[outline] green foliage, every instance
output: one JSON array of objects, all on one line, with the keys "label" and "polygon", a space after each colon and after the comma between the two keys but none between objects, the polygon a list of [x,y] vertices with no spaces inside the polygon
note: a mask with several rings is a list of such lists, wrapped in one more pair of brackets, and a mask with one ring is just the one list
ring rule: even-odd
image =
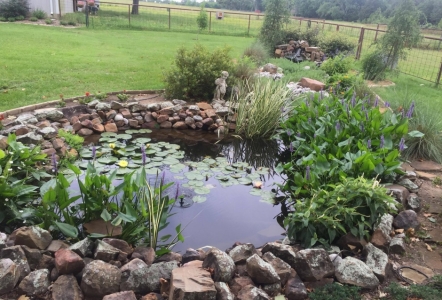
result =
[{"label": "green foliage", "polygon": [[338,299],[343,300],[357,300],[362,299],[359,292],[360,288],[355,286],[349,286],[337,284],[329,284],[322,287],[314,289],[314,291],[309,294],[309,299],[314,300],[334,300]]},{"label": "green foliage", "polygon": [[319,36],[319,29],[317,28],[303,28],[295,27],[297,28],[289,29],[284,29],[282,32],[282,39],[280,42],[288,43],[291,40],[296,40],[294,41],[303,40],[308,41],[309,45],[314,46],[319,46],[320,39]]},{"label": "green foliage", "polygon": [[236,133],[244,136],[247,138],[268,137],[274,134],[279,125],[281,118],[281,113],[283,109],[288,103],[290,90],[286,88],[284,81],[275,82],[272,80],[261,78],[250,83],[246,82],[240,88],[238,98],[233,100],[238,107],[237,112]]},{"label": "green foliage", "polygon": [[68,21],[66,21],[62,20],[61,22],[60,20],[60,24],[63,26],[65,26],[69,25]]},{"label": "green foliage", "polygon": [[33,22],[37,22],[38,20],[38,18],[36,17],[30,17],[29,20]]},{"label": "green foliage", "polygon": [[[328,76],[322,69],[318,68],[314,62],[306,61],[299,63],[294,63],[288,59],[282,58],[275,58],[268,61],[283,69],[284,76],[282,80],[286,82],[298,82],[302,77],[306,77],[324,82],[326,81]],[[309,70],[305,69],[305,67],[309,67]]]},{"label": "green foliage", "polygon": [[379,48],[386,56],[386,66],[392,70],[394,69],[399,59],[399,58],[406,59],[406,49],[410,49],[418,44],[422,37],[421,38],[420,30],[418,25],[419,13],[412,0],[403,0],[397,8],[393,16],[388,25],[387,32],[383,35],[381,37],[379,41]]},{"label": "green foliage", "polygon": [[222,71],[228,71],[230,75],[232,68],[232,63],[229,54],[230,48],[226,47],[216,49],[212,52],[201,44],[196,44],[192,50],[189,50],[184,47],[178,49],[172,69],[165,73],[166,97],[170,98],[189,99],[212,99],[215,86],[214,81],[220,77]]},{"label": "green foliage", "polygon": [[68,21],[68,25],[75,26],[78,24],[76,22],[71,20],[72,21]]},{"label": "green foliage", "polygon": [[330,245],[336,239],[349,232],[360,238],[369,238],[369,232],[378,221],[383,214],[395,212],[397,203],[377,181],[372,179],[368,180],[362,177],[356,178],[347,178],[336,184],[330,183],[326,188],[322,188],[318,190],[312,190],[312,196],[304,200],[298,200],[294,205],[294,212],[290,213],[284,221],[284,225],[287,226],[287,233],[289,238],[296,241],[300,241],[305,248],[314,246],[318,242],[325,245]]},{"label": "green foliage", "polygon": [[345,52],[349,52],[353,51],[356,47],[356,43],[352,40],[348,38],[345,34],[339,33],[334,33],[331,35],[325,35],[320,38],[318,45],[324,53],[329,56],[334,56],[338,52],[340,53]]},{"label": "green foliage", "polygon": [[16,141],[16,135],[10,134],[8,137],[8,148],[4,151],[0,149],[0,231],[12,231],[7,228],[13,228],[18,222],[22,224],[27,222],[32,224],[34,220],[33,209],[31,205],[36,196],[37,184],[42,178],[50,176],[43,170],[42,165],[46,159],[46,154],[42,154],[39,147],[30,148]]},{"label": "green foliage", "polygon": [[336,93],[340,93],[342,94],[349,89],[353,87],[358,79],[358,77],[354,75],[348,74],[335,73],[335,74],[329,77],[327,81],[328,86],[332,88]]},{"label": "green foliage", "polygon": [[100,100],[105,100],[107,97],[107,93],[102,92],[99,92],[95,93],[94,97],[99,100],[102,101]]},{"label": "green foliage", "polygon": [[72,148],[78,151],[78,152],[82,149],[84,141],[84,138],[76,134],[66,131],[62,129],[59,129],[58,134],[60,137],[64,138],[65,142]]},{"label": "green foliage", "polygon": [[384,62],[384,54],[379,50],[370,53],[364,56],[362,60],[362,69],[364,73],[364,79],[368,80],[372,80],[376,81],[385,79],[386,73],[386,66]]},{"label": "green foliage", "polygon": [[264,45],[260,42],[256,41],[244,50],[243,57],[247,57],[251,59],[256,65],[261,65],[265,63],[269,57],[267,50],[266,50]]},{"label": "green foliage", "polygon": [[273,53],[275,45],[281,41],[283,37],[283,31],[282,33],[283,26],[289,22],[289,18],[290,14],[288,2],[287,0],[267,0],[265,3],[265,10],[266,12],[263,24],[261,28],[259,39],[265,46],[269,53]]},{"label": "green foliage", "polygon": [[231,82],[232,80],[235,84],[239,84],[245,80],[250,82],[254,80],[254,76],[257,70],[256,64],[248,57],[243,57],[235,63],[234,71],[230,74]]},{"label": "green foliage", "polygon": [[8,22],[14,22],[17,20],[13,17],[9,17],[8,20]]},{"label": "green foliage", "polygon": [[117,94],[117,97],[120,101],[125,102],[127,101],[129,97],[126,93],[121,93],[123,94]]},{"label": "green foliage", "polygon": [[49,25],[54,23],[53,22],[51,19],[50,19],[45,19],[45,23]]},{"label": "green foliage", "polygon": [[408,132],[408,118],[390,111],[382,113],[377,106],[373,106],[365,100],[357,100],[353,90],[348,90],[342,100],[334,95],[321,100],[320,94],[295,103],[290,117],[281,125],[282,129],[280,136],[287,148],[287,155],[282,156],[278,169],[286,179],[285,183],[281,186],[282,191],[293,199],[307,199],[313,196],[313,190],[327,189],[328,184],[335,184],[341,182],[342,178],[364,176],[371,178],[377,177],[383,181],[389,182],[400,170],[400,150],[403,150],[403,139]]},{"label": "green foliage", "polygon": [[198,16],[196,21],[200,32],[208,27],[208,15],[204,8],[205,7],[205,3],[204,2],[201,4],[201,8]]},{"label": "green foliage", "polygon": [[332,76],[336,74],[345,74],[349,72],[352,67],[353,63],[353,58],[340,54],[342,55],[335,56],[334,58],[330,58],[323,62],[321,66],[321,69],[327,73],[328,75]]},{"label": "green foliage", "polygon": [[434,276],[429,283],[425,285],[419,285],[413,284],[406,288],[396,283],[392,283],[388,286],[386,290],[389,294],[389,299],[398,300],[416,299],[435,300],[439,299],[442,292],[442,276],[438,275]]},{"label": "green foliage", "polygon": [[356,97],[361,99],[364,98],[368,97],[372,104],[374,102],[376,95],[370,87],[369,88],[366,82],[361,76],[357,76],[355,80],[353,85],[355,93],[356,93]]},{"label": "green foliage", "polygon": [[36,17],[38,19],[44,19],[48,16],[46,14],[43,10],[37,9],[32,12],[32,17]]},{"label": "green foliage", "polygon": [[0,16],[1,16],[7,19],[12,18],[14,18],[20,16],[27,16],[29,11],[29,5],[28,0],[2,0],[4,1],[0,1]]},{"label": "green foliage", "polygon": [[4,17],[0,16],[0,22],[5,22],[8,20]]},{"label": "green foliage", "polygon": [[17,21],[21,21],[25,19],[25,17],[23,16],[19,16],[15,18]]}]

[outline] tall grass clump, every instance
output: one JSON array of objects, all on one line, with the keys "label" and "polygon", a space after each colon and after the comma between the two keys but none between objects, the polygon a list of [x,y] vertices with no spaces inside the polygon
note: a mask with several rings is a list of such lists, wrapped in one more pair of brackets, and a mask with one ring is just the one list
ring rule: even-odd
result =
[{"label": "tall grass clump", "polygon": [[280,123],[282,112],[288,102],[290,90],[286,88],[285,84],[281,81],[275,82],[271,80],[261,78],[256,80],[251,83],[246,81],[241,87],[235,103],[237,110],[236,133],[244,136],[247,138],[268,137],[274,134]]},{"label": "tall grass clump", "polygon": [[269,57],[268,52],[265,47],[261,42],[257,41],[256,41],[244,50],[243,57],[247,57],[251,60],[258,65],[262,65],[263,64],[267,61]]},{"label": "tall grass clump", "polygon": [[36,17],[36,18],[41,20],[46,18],[47,17],[46,13],[43,10],[37,9],[32,12],[32,17]]}]

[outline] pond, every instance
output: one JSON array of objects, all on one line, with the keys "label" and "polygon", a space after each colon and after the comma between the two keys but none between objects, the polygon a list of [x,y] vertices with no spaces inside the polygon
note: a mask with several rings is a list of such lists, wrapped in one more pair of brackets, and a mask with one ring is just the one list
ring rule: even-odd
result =
[{"label": "pond", "polygon": [[[279,207],[272,204],[272,195],[271,191],[275,183],[281,181],[277,174],[272,170],[281,148],[277,140],[259,140],[251,141],[232,136],[220,139],[212,133],[192,131],[181,131],[162,129],[142,134],[133,134],[133,138],[151,138],[150,145],[167,144],[180,145],[179,149],[182,154],[179,164],[158,167],[161,171],[165,171],[165,182],[176,182],[169,192],[171,196],[175,196],[177,183],[179,186],[180,194],[184,196],[182,203],[177,202],[172,211],[174,215],[168,219],[170,223],[168,227],[160,232],[160,237],[167,234],[175,235],[175,226],[181,224],[185,241],[176,245],[174,251],[184,253],[187,248],[197,248],[209,245],[225,250],[235,242],[252,243],[256,246],[282,238],[283,229],[279,226],[275,218],[280,211]],[[99,145],[100,136],[91,136],[84,142],[88,144],[93,143]],[[240,174],[239,168],[243,177],[252,178],[249,182],[243,178],[231,178],[236,174]],[[262,189],[257,189],[252,187],[251,182],[262,183]],[[184,169],[175,169],[182,163],[186,164]],[[232,165],[237,167],[234,172],[229,171]],[[208,162],[212,164],[210,169],[203,164]],[[196,179],[188,175],[195,174]],[[155,176],[151,175],[152,182]]]}]

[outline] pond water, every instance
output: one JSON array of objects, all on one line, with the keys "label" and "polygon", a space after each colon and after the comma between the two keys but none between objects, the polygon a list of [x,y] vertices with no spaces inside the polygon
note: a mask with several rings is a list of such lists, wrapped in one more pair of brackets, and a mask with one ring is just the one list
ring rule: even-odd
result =
[{"label": "pond water", "polygon": [[[256,246],[282,238],[283,229],[277,223],[275,217],[280,211],[279,206],[274,206],[268,196],[275,183],[281,181],[273,169],[280,147],[276,140],[259,140],[251,141],[232,136],[220,140],[212,133],[196,131],[181,131],[161,129],[137,136],[150,138],[152,144],[163,142],[179,145],[184,154],[181,162],[190,162],[199,163],[212,159],[232,165],[243,162],[248,164],[247,172],[256,176],[254,180],[262,182],[262,190],[255,189],[250,185],[245,185],[236,183],[230,185],[230,181],[224,181],[222,172],[217,176],[206,176],[202,179],[196,178],[202,183],[194,182],[198,186],[207,187],[211,190],[207,194],[199,195],[194,186],[187,186],[188,179],[184,176],[190,172],[196,172],[194,168],[187,166],[179,174],[170,171],[173,165],[160,168],[165,171],[165,182],[176,182],[170,189],[169,194],[174,197],[176,190],[176,183],[180,185],[180,194],[184,196],[182,206],[178,201],[171,212],[176,213],[168,219],[170,223],[168,227],[160,232],[160,237],[167,234],[175,235],[175,226],[181,224],[185,241],[176,245],[174,251],[184,253],[187,248],[197,248],[210,245],[224,250],[232,246],[234,242],[252,243]],[[87,139],[86,144],[92,143],[97,144],[100,137],[95,136]],[[201,196],[201,202],[191,201]]]}]

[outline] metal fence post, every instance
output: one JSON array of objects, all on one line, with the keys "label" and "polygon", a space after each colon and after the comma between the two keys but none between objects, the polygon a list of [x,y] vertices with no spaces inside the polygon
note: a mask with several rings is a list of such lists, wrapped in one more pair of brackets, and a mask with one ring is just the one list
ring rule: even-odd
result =
[{"label": "metal fence post", "polygon": [[171,28],[171,8],[168,8],[168,25],[170,31]]},{"label": "metal fence post", "polygon": [[356,59],[359,60],[360,58],[361,53],[362,49],[363,42],[364,38],[365,28],[363,27],[361,27],[360,35],[358,45],[356,56]]},{"label": "metal fence post", "polygon": [[212,11],[210,11],[209,16],[209,32],[211,32],[211,25],[212,15]]},{"label": "metal fence post", "polygon": [[377,25],[376,32],[375,36],[374,41],[377,41],[379,26],[381,25],[378,23]]},{"label": "metal fence post", "polygon": [[129,28],[131,25],[131,6],[132,5],[128,4],[128,14]]},{"label": "metal fence post", "polygon": [[250,35],[250,26],[251,18],[251,14],[249,14],[248,23],[248,31],[247,35]]},{"label": "metal fence post", "polygon": [[441,59],[440,67],[436,80],[436,87],[438,87],[439,86],[442,74],[442,61]]}]

